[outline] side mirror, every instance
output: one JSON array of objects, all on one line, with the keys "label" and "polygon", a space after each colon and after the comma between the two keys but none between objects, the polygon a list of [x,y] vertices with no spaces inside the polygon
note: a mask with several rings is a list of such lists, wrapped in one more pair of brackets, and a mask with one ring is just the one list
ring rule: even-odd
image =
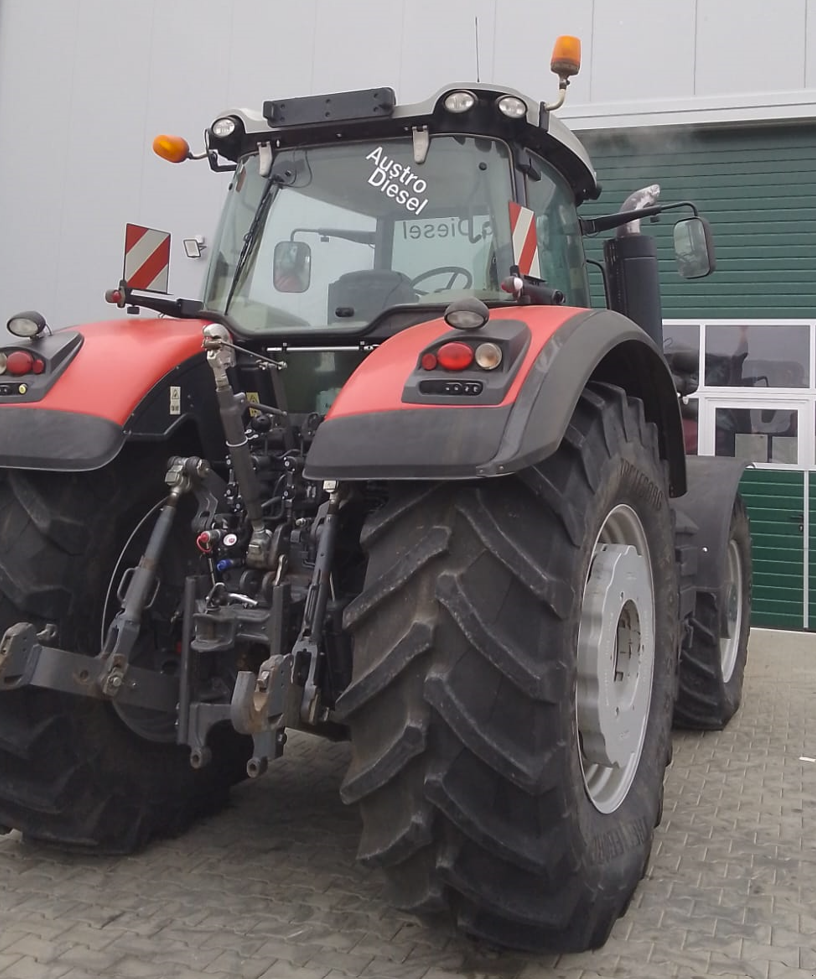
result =
[{"label": "side mirror", "polygon": [[684,279],[695,279],[705,277],[715,271],[716,265],[713,240],[709,224],[704,218],[698,216],[678,221],[673,228],[674,246],[678,272]]},{"label": "side mirror", "polygon": [[284,240],[277,243],[274,250],[273,267],[273,283],[276,290],[287,293],[303,293],[309,288],[311,273],[311,248],[307,243],[288,240]]}]

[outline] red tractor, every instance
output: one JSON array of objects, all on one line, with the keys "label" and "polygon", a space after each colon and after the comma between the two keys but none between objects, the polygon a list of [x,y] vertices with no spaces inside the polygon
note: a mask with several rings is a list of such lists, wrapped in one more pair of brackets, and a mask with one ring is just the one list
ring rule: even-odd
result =
[{"label": "red tractor", "polygon": [[[232,783],[260,775],[284,749],[287,727],[351,741],[352,760],[340,793],[363,814],[359,859],[384,869],[394,902],[419,914],[449,912],[464,931],[497,944],[525,949],[579,950],[602,945],[644,873],[661,810],[672,724],[721,729],[739,706],[749,629],[751,566],[749,529],[738,491],[740,463],[685,456],[677,391],[663,355],[656,249],[638,221],[680,206],[692,210],[673,231],[681,274],[695,278],[714,269],[708,227],[689,203],[661,204],[649,187],[613,214],[581,219],[577,207],[601,192],[584,147],[553,114],[579,64],[575,39],[564,39],[553,58],[563,94],[551,106],[494,85],[452,85],[422,104],[398,105],[390,88],[265,102],[262,111],[224,112],[207,131],[204,158],[233,174],[201,301],[176,299],[121,284],[110,300],[160,315],[50,330],[39,312],[13,317],[0,344],[0,823],[32,840],[117,854],[131,851],[225,802]],[[605,246],[606,308],[591,309],[582,236],[616,230]],[[160,136],[156,151],[177,162],[192,155],[185,141]]]}]

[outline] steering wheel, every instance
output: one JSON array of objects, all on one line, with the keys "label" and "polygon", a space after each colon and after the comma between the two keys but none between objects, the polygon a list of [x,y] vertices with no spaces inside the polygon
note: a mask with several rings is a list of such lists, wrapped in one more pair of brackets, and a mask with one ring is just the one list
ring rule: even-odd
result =
[{"label": "steering wheel", "polygon": [[471,272],[464,267],[456,266],[440,266],[429,270],[417,276],[411,280],[411,285],[419,296],[424,296],[429,294],[429,290],[420,290],[416,288],[417,284],[428,278],[438,275],[449,274],[450,277],[446,286],[443,289],[433,290],[439,292],[450,290],[454,288],[454,283],[459,275],[465,279],[464,284],[459,288],[466,289],[471,287],[473,283],[473,276]]}]

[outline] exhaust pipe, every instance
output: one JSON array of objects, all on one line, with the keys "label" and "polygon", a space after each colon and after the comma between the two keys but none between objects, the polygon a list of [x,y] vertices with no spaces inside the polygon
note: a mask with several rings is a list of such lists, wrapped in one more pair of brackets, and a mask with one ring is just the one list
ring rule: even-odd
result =
[{"label": "exhaust pipe", "polygon": [[[640,219],[635,219],[617,229],[616,237],[604,242],[604,256],[608,287],[608,299],[610,308],[630,318],[646,332],[662,351],[663,345],[662,313],[656,243],[654,238],[640,231]],[[619,210],[624,211],[645,207],[655,203],[660,195],[660,185],[654,184],[631,193]]]}]

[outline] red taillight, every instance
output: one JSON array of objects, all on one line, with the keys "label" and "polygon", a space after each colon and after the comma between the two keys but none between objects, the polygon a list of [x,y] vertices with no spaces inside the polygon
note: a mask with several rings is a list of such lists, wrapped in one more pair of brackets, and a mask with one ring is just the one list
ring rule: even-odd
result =
[{"label": "red taillight", "polygon": [[453,341],[444,344],[437,350],[437,357],[439,365],[447,370],[454,371],[466,370],[474,361],[474,351],[467,343]]},{"label": "red taillight", "polygon": [[17,376],[33,372],[35,362],[34,358],[28,351],[13,351],[7,355],[6,373]]},{"label": "red taillight", "polygon": [[421,367],[427,371],[433,370],[437,365],[437,356],[431,352],[425,352],[421,358]]}]

